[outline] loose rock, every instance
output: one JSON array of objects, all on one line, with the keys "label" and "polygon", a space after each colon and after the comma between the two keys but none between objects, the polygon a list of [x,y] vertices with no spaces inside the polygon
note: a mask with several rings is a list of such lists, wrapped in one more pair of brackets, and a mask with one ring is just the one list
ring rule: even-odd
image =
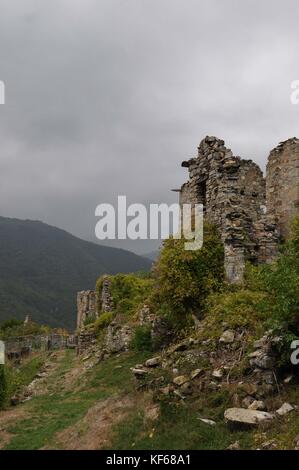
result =
[{"label": "loose rock", "polygon": [[162,357],[159,356],[149,359],[145,362],[145,366],[148,367],[156,367],[160,365],[161,363],[161,358]]},{"label": "loose rock", "polygon": [[173,379],[173,383],[179,386],[181,386],[189,381],[189,378],[186,376],[178,376]]},{"label": "loose rock", "polygon": [[292,405],[288,403],[284,403],[276,412],[278,415],[283,416],[287,414],[295,409]]},{"label": "loose rock", "polygon": [[226,330],[222,335],[219,340],[220,343],[228,344],[233,343],[235,338],[235,334],[234,331],[230,330]]},{"label": "loose rock", "polygon": [[230,408],[225,411],[224,416],[225,420],[230,424],[239,425],[256,426],[262,423],[272,421],[274,418],[273,414],[267,412],[254,410],[250,410],[241,408]]}]

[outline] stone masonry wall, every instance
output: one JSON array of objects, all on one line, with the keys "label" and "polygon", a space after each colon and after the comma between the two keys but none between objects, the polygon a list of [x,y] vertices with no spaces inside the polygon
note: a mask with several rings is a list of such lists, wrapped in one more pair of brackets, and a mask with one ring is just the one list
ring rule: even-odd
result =
[{"label": "stone masonry wall", "polygon": [[265,214],[266,194],[266,183],[260,168],[251,160],[245,160],[233,155],[231,150],[226,148],[223,140],[212,137],[207,137],[199,144],[197,157],[181,163],[183,167],[187,167],[189,171],[189,181],[182,186],[180,194],[180,203],[203,204],[206,219],[218,227],[224,245],[225,257],[225,270],[228,281],[235,283],[242,282],[244,270],[246,259],[255,263],[270,261],[276,256],[278,239],[276,227],[272,219]]},{"label": "stone masonry wall", "polygon": [[290,222],[295,214],[297,206],[299,202],[299,139],[293,138],[279,144],[276,148],[272,150],[269,156],[267,167],[266,187],[267,205],[268,210],[277,220],[278,227],[282,238],[286,238],[289,234]]},{"label": "stone masonry wall", "polygon": [[96,300],[95,291],[91,290],[86,291],[82,291],[77,293],[77,328],[81,328],[84,324],[85,320],[93,316],[97,316],[96,309]]},{"label": "stone masonry wall", "polygon": [[105,276],[103,280],[103,284],[100,302],[100,312],[97,311],[97,304],[98,304],[95,291],[93,290],[82,291],[77,293],[77,328],[79,329],[84,325],[84,321],[91,317],[99,318],[98,317],[100,313],[109,312],[113,310],[113,299],[111,293],[111,281],[109,276]]},{"label": "stone masonry wall", "polygon": [[101,303],[101,312],[110,312],[112,311],[114,307],[113,300],[111,293],[111,280],[109,276],[105,276],[103,280],[102,292]]}]

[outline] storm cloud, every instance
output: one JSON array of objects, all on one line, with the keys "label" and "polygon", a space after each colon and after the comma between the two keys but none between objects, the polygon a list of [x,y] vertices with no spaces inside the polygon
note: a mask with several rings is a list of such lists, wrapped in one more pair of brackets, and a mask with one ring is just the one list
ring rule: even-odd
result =
[{"label": "storm cloud", "polygon": [[[117,195],[127,195],[129,201],[145,203],[175,202],[178,195],[169,190],[179,187],[186,179],[185,169],[180,168],[181,161],[194,155],[198,144],[205,135],[215,135],[225,140],[234,153],[254,160],[264,168],[269,151],[282,140],[298,135],[299,106],[290,104],[291,82],[299,78],[298,56],[299,48],[299,1],[213,0],[30,0],[18,2],[0,0],[0,78],[6,85],[6,104],[0,106],[0,214],[5,216],[35,219],[63,228],[80,237],[94,241],[95,207],[102,202],[116,203]],[[154,244],[120,241],[115,244],[138,252],[149,251]]]}]

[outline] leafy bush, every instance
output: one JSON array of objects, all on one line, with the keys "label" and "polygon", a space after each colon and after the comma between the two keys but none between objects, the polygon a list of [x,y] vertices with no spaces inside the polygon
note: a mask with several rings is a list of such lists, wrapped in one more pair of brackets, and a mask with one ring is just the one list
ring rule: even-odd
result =
[{"label": "leafy bush", "polygon": [[102,313],[99,318],[95,321],[95,330],[98,331],[102,330],[103,329],[109,325],[113,319],[114,316],[112,312],[104,312],[106,313]]},{"label": "leafy bush", "polygon": [[8,388],[6,374],[4,365],[0,365],[0,409],[2,408],[5,402],[7,396],[7,392]]},{"label": "leafy bush", "polygon": [[256,309],[264,316],[264,329],[270,328],[281,337],[281,341],[278,346],[277,354],[280,366],[290,366],[290,346],[291,342],[299,337],[299,217],[296,217],[293,222],[290,239],[282,246],[280,254],[276,262],[270,265],[264,265],[256,267],[248,265],[246,269],[246,286],[257,293],[263,293],[264,297],[263,301],[256,304]]},{"label": "leafy bush", "polygon": [[171,317],[176,317],[178,321],[183,318],[187,318],[189,313],[201,314],[207,297],[210,292],[219,290],[224,278],[224,252],[222,243],[215,227],[205,223],[204,230],[204,241],[203,246],[200,250],[190,251],[186,251],[184,245],[187,240],[181,239],[170,239],[165,241],[164,245],[156,264],[154,270],[156,281],[156,287],[152,299],[158,312],[165,310],[169,310]]},{"label": "leafy bush", "polygon": [[137,351],[151,351],[152,349],[151,327],[149,326],[138,326],[135,330],[133,338],[131,344],[132,349],[136,350]]},{"label": "leafy bush", "polygon": [[84,320],[84,326],[87,326],[95,323],[96,319],[96,315],[94,314],[89,316]]},{"label": "leafy bush", "polygon": [[[262,333],[263,329],[263,322],[269,314],[267,299],[267,294],[263,292],[258,292],[238,287],[230,286],[226,291],[219,293],[214,293],[209,296],[206,303],[205,316],[205,328],[203,328],[203,335],[211,339],[218,339],[224,329],[246,328],[246,330],[254,335]],[[225,328],[222,325],[225,324]]]},{"label": "leafy bush", "polygon": [[282,247],[281,253],[277,261],[271,265],[265,265],[257,267],[248,266],[246,272],[247,285],[252,289],[267,292],[268,308],[271,312],[269,322],[270,326],[278,328],[282,326],[289,329],[293,332],[299,332],[299,219],[297,216],[293,222],[290,240]]},{"label": "leafy bush", "polygon": [[47,326],[41,325],[31,321],[24,325],[24,322],[15,319],[11,319],[4,322],[0,325],[0,338],[4,340],[13,337],[24,336],[29,335],[48,334],[51,330],[51,328]]}]

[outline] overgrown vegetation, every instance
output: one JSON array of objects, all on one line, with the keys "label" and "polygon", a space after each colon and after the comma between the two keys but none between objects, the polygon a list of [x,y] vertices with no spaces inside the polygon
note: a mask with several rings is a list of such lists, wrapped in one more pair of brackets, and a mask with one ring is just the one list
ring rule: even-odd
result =
[{"label": "overgrown vegetation", "polygon": [[[238,330],[238,338],[232,346],[238,348],[238,361],[229,374],[232,388],[235,377],[239,387],[244,376],[243,369],[244,363],[248,369],[248,358],[244,352],[251,348],[251,340],[259,338],[270,328],[284,339],[279,345],[280,366],[284,367],[290,364],[290,341],[299,336],[299,218],[294,221],[291,239],[283,246],[279,259],[271,265],[261,266],[247,266],[245,283],[241,286],[225,285],[223,269],[223,246],[215,228],[206,224],[203,249],[192,252],[184,249],[185,240],[167,240],[152,274],[119,274],[110,278],[114,307],[114,311],[102,313],[97,320],[91,318],[92,324],[100,336],[105,334],[104,330],[117,315],[125,322],[135,323],[137,311],[145,303],[149,304],[151,312],[165,317],[178,329],[188,326],[192,314],[202,320],[201,327],[196,333],[198,340],[209,340],[206,345],[207,350],[219,345],[219,338],[226,329]],[[154,424],[146,421],[144,412],[146,397],[136,394],[130,368],[152,356],[153,346],[150,326],[136,326],[134,332],[130,352],[116,355],[87,370],[81,383],[79,378],[75,390],[57,389],[57,382],[63,381],[67,367],[71,368],[75,359],[70,352],[66,352],[64,361],[48,386],[51,392],[44,396],[35,397],[25,406],[30,415],[10,428],[14,436],[6,448],[15,449],[39,448],[48,445],[58,448],[57,433],[78,422],[94,404],[111,396],[122,397],[128,395],[136,402],[124,420],[115,425],[110,449],[223,449],[238,439],[242,449],[257,447],[253,431],[231,433],[223,420],[224,409],[231,406],[233,387],[230,396],[225,388],[205,391],[186,401],[170,401],[168,394],[160,401],[161,415]],[[32,380],[44,360],[40,355],[25,364],[18,371],[6,370],[2,396],[0,368],[0,406],[4,404],[7,397]],[[3,334],[9,334],[22,326],[14,321],[2,327]],[[283,437],[279,445],[287,447],[298,431],[288,429],[288,441]],[[197,359],[196,367],[203,369],[212,367],[207,359]],[[179,363],[180,372],[195,368],[193,362],[186,366],[182,359]],[[200,417],[216,420],[216,426],[211,426],[200,421]],[[287,427],[280,417],[273,425],[277,433],[280,426]],[[103,278],[99,278],[96,288],[99,300],[102,289]],[[298,411],[292,414],[295,428],[298,428]],[[173,381],[171,369],[167,378],[165,383]]]},{"label": "overgrown vegetation", "polygon": [[137,326],[134,332],[134,336],[132,340],[131,346],[133,350],[140,351],[151,351],[153,348],[151,333],[151,329],[150,326],[145,325],[143,326]]},{"label": "overgrown vegetation", "polygon": [[[12,318],[13,319],[7,320],[0,324],[0,340],[7,340],[10,338],[12,338],[29,335],[49,334],[51,332],[51,328],[47,326],[38,324],[30,321],[26,324],[22,321]],[[57,332],[62,331],[64,330],[58,329]]]},{"label": "overgrown vegetation", "polygon": [[100,315],[100,317],[94,322],[95,329],[98,333],[100,331],[109,325],[113,319],[114,315],[113,312],[105,312]]},{"label": "overgrown vegetation", "polygon": [[0,409],[3,408],[4,405],[7,397],[7,382],[5,369],[4,365],[0,365]]},{"label": "overgrown vegetation", "polygon": [[[153,281],[149,273],[140,272],[135,274],[118,274],[114,276],[110,276],[111,282],[111,292],[114,304],[114,311],[127,317],[131,317],[135,315],[136,311],[142,304],[150,294],[153,283]],[[98,311],[101,312],[101,295],[104,277],[103,276],[97,280],[96,289],[98,301]]]},{"label": "overgrown vegetation", "polygon": [[202,316],[205,303],[207,296],[212,292],[217,292],[222,285],[224,276],[223,266],[224,258],[223,245],[215,227],[205,223],[204,230],[204,241],[202,249],[193,251],[189,251],[185,250],[185,239],[170,239],[165,241],[164,245],[154,269],[155,281],[155,288],[152,295],[152,303],[157,313],[169,315],[174,321],[180,325],[188,320],[188,316],[194,314],[199,317]]}]

